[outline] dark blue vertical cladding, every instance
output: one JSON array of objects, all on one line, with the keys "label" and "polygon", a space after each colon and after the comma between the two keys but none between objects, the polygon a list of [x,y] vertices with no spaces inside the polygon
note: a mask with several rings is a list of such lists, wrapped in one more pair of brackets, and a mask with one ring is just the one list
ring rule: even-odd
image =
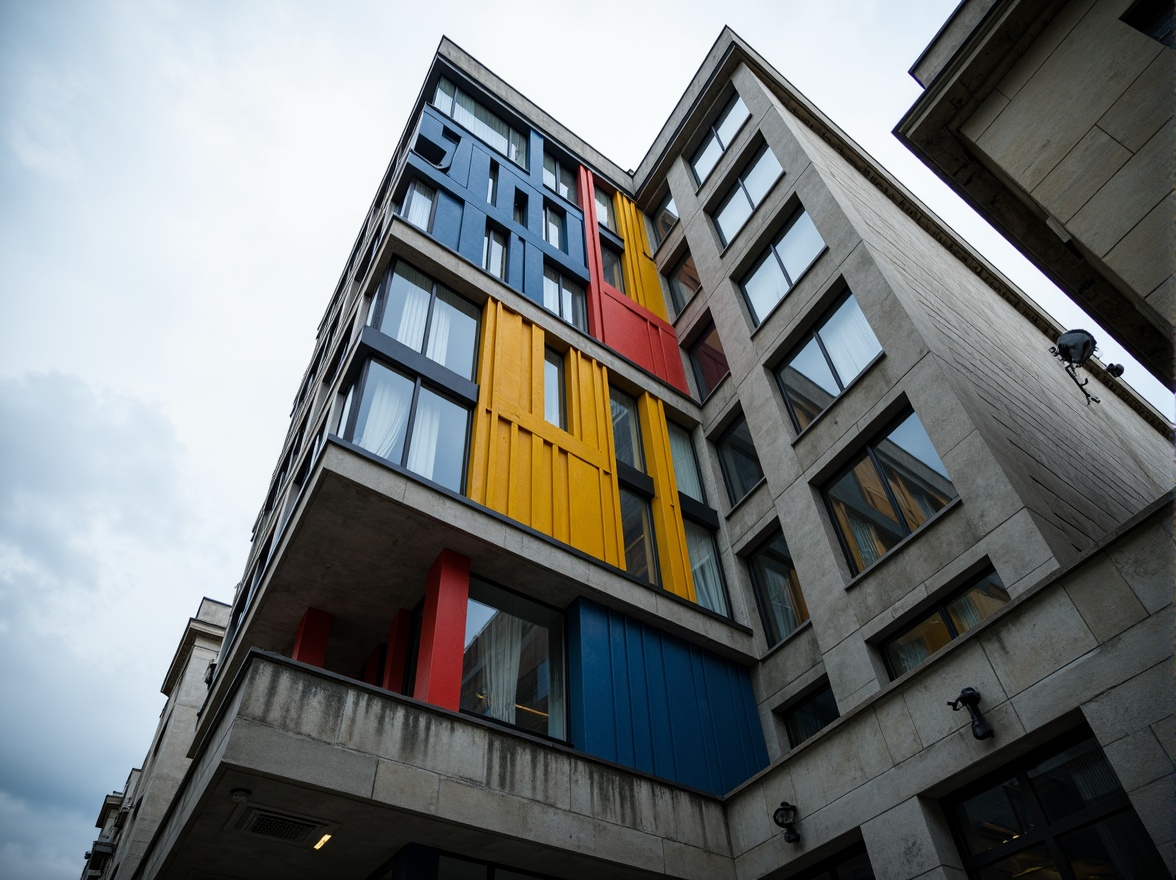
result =
[{"label": "dark blue vertical cladding", "polygon": [[[423,110],[413,150],[409,155],[404,180],[418,178],[428,182],[439,194],[430,234],[440,243],[476,265],[481,265],[483,243],[488,223],[508,232],[507,273],[506,283],[537,303],[543,303],[543,276],[546,263],[586,286],[587,282],[583,211],[545,188],[542,183],[543,137],[533,130],[529,135],[529,168],[524,169],[479,140],[429,104]],[[543,206],[546,201],[556,205],[566,214],[566,250],[556,249],[543,240]],[[492,205],[487,199],[491,168],[497,167],[497,192]],[[519,223],[515,218],[515,207],[521,200],[527,207]],[[401,182],[396,197],[402,197],[405,184]]]},{"label": "dark blue vertical cladding", "polygon": [[592,755],[719,795],[728,792],[767,765],[767,754],[747,670],[732,662],[582,598],[569,608],[569,672],[573,746]]}]

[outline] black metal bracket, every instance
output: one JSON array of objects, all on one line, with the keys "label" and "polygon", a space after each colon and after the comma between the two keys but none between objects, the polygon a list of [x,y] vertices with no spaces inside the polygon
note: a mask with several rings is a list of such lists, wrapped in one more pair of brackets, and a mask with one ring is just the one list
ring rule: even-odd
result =
[{"label": "black metal bracket", "polygon": [[994,737],[994,728],[986,721],[978,707],[981,700],[981,693],[973,687],[965,687],[956,699],[947,703],[954,711],[958,711],[961,707],[967,708],[971,716],[971,725],[973,736],[979,740]]}]

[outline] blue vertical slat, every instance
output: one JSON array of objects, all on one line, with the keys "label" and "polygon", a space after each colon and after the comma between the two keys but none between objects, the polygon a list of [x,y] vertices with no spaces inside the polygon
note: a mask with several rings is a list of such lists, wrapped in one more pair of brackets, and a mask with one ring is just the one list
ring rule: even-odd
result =
[{"label": "blue vertical slat", "polygon": [[673,731],[670,716],[666,678],[666,669],[663,653],[662,634],[655,630],[647,629],[645,644],[645,664],[648,708],[650,721],[650,739],[654,765],[652,773],[665,778],[677,779],[677,767]]},{"label": "blue vertical slat", "polygon": [[648,630],[638,622],[628,619],[626,625],[627,658],[629,667],[629,701],[632,723],[634,758],[634,767],[649,774],[654,772],[652,731],[650,725],[649,702],[647,688],[647,675],[645,664],[644,640]]},{"label": "blue vertical slat", "polygon": [[633,733],[632,717],[629,704],[629,673],[625,640],[625,617],[614,612],[608,612],[609,622],[609,644],[612,662],[613,698],[613,716],[615,720],[615,756],[613,760],[630,767],[634,766]]}]

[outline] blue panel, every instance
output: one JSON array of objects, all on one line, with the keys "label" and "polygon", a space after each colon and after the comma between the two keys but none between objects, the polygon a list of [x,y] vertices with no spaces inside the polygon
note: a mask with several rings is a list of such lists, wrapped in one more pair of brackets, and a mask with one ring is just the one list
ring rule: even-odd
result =
[{"label": "blue panel", "polygon": [[543,305],[543,287],[544,265],[543,252],[532,242],[528,241],[525,246],[524,258],[524,277],[523,292],[525,296],[539,304]]},{"label": "blue panel", "polygon": [[[461,188],[471,187],[472,183],[470,176],[471,172],[472,146],[472,141],[468,138],[459,142],[453,154],[452,163],[449,170],[450,179]],[[485,194],[485,186],[482,186],[482,193]],[[482,183],[486,183],[486,178],[482,178]]]},{"label": "blue panel", "polygon": [[715,794],[725,794],[767,765],[767,756],[747,669],[628,617],[580,598],[569,611],[569,660],[573,745],[590,754]]},{"label": "blue panel", "polygon": [[432,235],[438,242],[452,250],[458,250],[459,236],[462,223],[463,203],[455,199],[447,193],[438,191]]},{"label": "blue panel", "polygon": [[460,255],[477,265],[481,265],[483,247],[486,228],[486,213],[473,203],[466,203],[461,224],[460,241],[457,249]]}]

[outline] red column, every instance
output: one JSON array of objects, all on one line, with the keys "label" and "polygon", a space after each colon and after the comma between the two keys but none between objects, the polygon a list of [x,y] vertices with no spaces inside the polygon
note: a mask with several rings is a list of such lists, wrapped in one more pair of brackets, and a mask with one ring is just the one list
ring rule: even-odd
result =
[{"label": "red column", "polygon": [[454,710],[459,710],[470,565],[469,559],[449,550],[443,550],[429,571],[422,622],[414,691],[416,699]]},{"label": "red column", "polygon": [[411,626],[411,612],[402,608],[394,616],[390,625],[381,686],[385,689],[398,693],[402,693]]},{"label": "red column", "polygon": [[594,177],[588,168],[580,165],[578,173],[578,195],[583,208],[586,254],[586,260],[589,276],[589,283],[586,293],[589,328],[589,334],[598,340],[604,341],[604,329],[602,295],[602,269],[598,223],[596,212]]},{"label": "red column", "polygon": [[329,634],[333,619],[331,614],[312,607],[308,607],[299,625],[292,656],[295,660],[320,667],[324,666]]}]

